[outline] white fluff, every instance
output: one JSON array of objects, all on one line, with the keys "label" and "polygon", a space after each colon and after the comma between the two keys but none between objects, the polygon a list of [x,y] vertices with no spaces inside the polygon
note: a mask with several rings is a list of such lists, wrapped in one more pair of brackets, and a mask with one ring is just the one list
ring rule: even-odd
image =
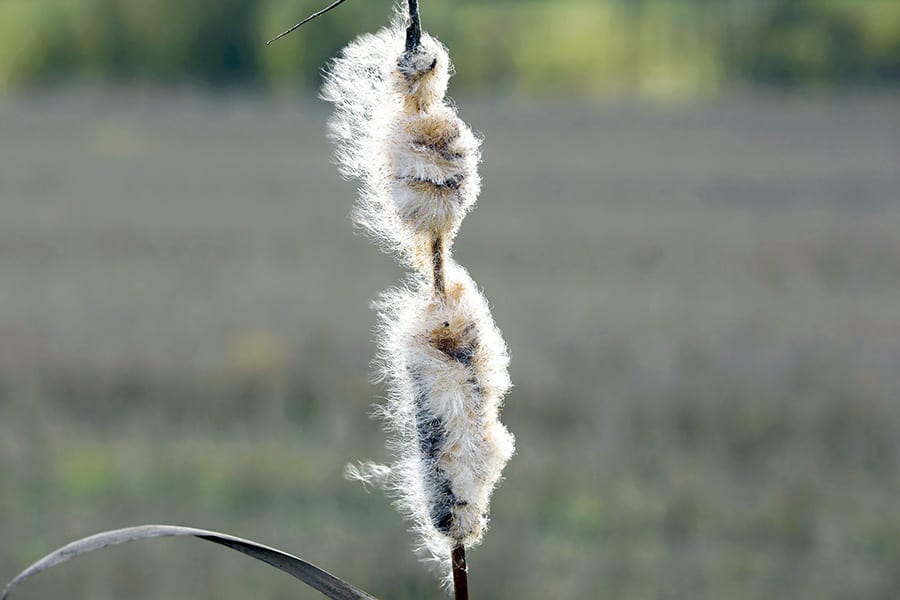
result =
[{"label": "white fluff", "polygon": [[408,52],[405,46],[404,23],[399,19],[390,27],[354,40],[330,66],[321,97],[336,104],[330,132],[338,145],[336,155],[343,175],[361,180],[355,221],[416,271],[404,288],[385,293],[377,304],[381,319],[379,373],[389,384],[389,399],[380,411],[392,435],[389,444],[396,461],[389,467],[365,463],[348,469],[348,476],[383,486],[396,496],[398,505],[413,521],[423,549],[447,568],[453,547],[478,544],[487,526],[491,494],[514,450],[514,438],[498,420],[503,398],[510,387],[507,349],[486,302],[465,270],[450,259],[450,246],[463,217],[474,204],[480,189],[480,142],[444,98],[452,68],[446,49],[431,36],[423,35],[420,47]]},{"label": "white fluff", "polygon": [[398,252],[405,259],[415,259],[422,249],[423,241],[436,231],[451,240],[461,220],[477,199],[481,182],[476,168],[480,160],[480,142],[444,98],[452,68],[446,49],[430,35],[423,34],[421,51],[411,56],[405,53],[403,23],[398,20],[390,27],[373,34],[365,34],[349,44],[329,66],[321,97],[335,104],[335,113],[329,124],[331,135],[338,145],[336,156],[342,175],[360,180],[359,200],[354,215],[356,223],[371,234],[387,248]]},{"label": "white fluff", "polygon": [[514,452],[514,438],[498,420],[502,399],[511,386],[507,371],[508,355],[500,331],[493,323],[486,301],[464,269],[454,264],[449,269],[446,295],[443,299],[434,297],[426,285],[392,291],[377,303],[383,318],[380,360],[381,374],[389,381],[391,394],[382,413],[394,437],[392,448],[397,456],[390,483],[404,512],[411,516],[426,547],[435,558],[447,559],[454,545],[472,546],[480,541],[487,524],[490,497],[504,466]]}]

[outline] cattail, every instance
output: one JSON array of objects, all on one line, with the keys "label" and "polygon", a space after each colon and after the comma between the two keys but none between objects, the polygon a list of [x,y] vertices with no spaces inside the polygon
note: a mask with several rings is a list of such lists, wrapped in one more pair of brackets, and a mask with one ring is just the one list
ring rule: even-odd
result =
[{"label": "cattail", "polygon": [[441,236],[443,243],[451,241],[463,217],[476,200],[481,187],[476,165],[480,159],[480,142],[445,101],[445,95],[452,68],[446,49],[430,35],[423,35],[419,45],[412,49],[406,49],[402,23],[398,18],[392,26],[374,34],[363,35],[344,49],[340,57],[332,62],[322,93],[322,98],[335,104],[335,114],[330,123],[330,133],[339,146],[336,153],[341,172],[347,177],[361,180],[360,194],[355,213],[356,223],[418,268],[426,266],[428,246],[435,236]]},{"label": "cattail", "polygon": [[389,467],[367,464],[350,469],[351,476],[380,484],[396,496],[399,508],[413,520],[424,550],[446,567],[453,551],[479,543],[487,526],[490,496],[514,450],[514,438],[498,420],[503,397],[510,387],[507,349],[486,302],[467,272],[451,259],[450,247],[463,218],[476,201],[480,188],[480,142],[444,97],[453,68],[445,48],[430,35],[418,33],[418,20],[401,17],[376,34],[365,34],[350,44],[329,68],[321,97],[336,105],[329,129],[338,146],[336,154],[343,175],[361,181],[354,221],[413,270],[405,286],[384,294],[376,305],[380,316],[379,374],[389,385],[389,399],[380,411],[392,435],[389,445],[396,459]]}]

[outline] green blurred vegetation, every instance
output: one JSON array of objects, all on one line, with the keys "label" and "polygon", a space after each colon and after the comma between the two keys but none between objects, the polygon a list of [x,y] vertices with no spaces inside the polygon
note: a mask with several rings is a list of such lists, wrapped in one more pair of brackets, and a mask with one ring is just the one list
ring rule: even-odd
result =
[{"label": "green blurred vegetation", "polygon": [[[514,1],[436,0],[423,7],[427,27],[450,46],[459,72],[457,85],[466,88],[507,87],[533,94],[590,96],[617,93],[661,95],[694,95],[742,84],[823,87],[897,85],[900,80],[900,3],[890,0],[718,0],[518,0]],[[0,4],[0,89],[56,81],[199,83],[211,85],[249,85],[267,88],[317,83],[319,70],[351,37],[384,25],[390,10],[390,0],[352,2],[270,49],[262,42],[324,4],[318,0],[76,0],[59,1],[3,0]]]}]

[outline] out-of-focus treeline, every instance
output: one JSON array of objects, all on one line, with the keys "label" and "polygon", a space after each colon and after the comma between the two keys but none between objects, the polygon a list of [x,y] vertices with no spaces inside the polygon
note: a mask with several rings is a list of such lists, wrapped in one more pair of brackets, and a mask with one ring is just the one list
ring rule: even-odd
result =
[{"label": "out-of-focus treeline", "polygon": [[[660,95],[695,95],[743,85],[828,88],[897,86],[900,82],[900,2],[891,0],[504,0],[430,0],[422,4],[425,25],[451,47],[459,73],[455,85],[464,88],[507,88],[532,94],[598,96],[618,93]],[[275,88],[315,84],[321,66],[353,36],[384,24],[392,0],[359,0],[348,4],[268,49],[263,41],[327,3],[322,0],[5,0],[0,5],[0,89],[61,82],[114,83],[177,83]]]}]

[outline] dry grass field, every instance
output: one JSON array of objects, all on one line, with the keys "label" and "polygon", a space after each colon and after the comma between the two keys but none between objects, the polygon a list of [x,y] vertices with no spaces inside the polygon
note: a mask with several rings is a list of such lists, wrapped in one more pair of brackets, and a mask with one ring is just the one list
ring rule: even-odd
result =
[{"label": "dry grass field", "polygon": [[[610,104],[591,107],[461,98],[462,114],[486,139],[481,203],[462,226],[456,253],[484,288],[511,348],[514,388],[503,416],[519,445],[493,503],[492,530],[470,557],[471,585],[476,598],[743,599],[894,598],[900,581],[900,116],[896,97],[816,99],[747,96],[688,106]],[[386,599],[441,597],[436,584],[408,552],[411,539],[387,500],[341,478],[349,460],[386,457],[379,425],[366,417],[380,390],[367,382],[374,317],[367,302],[403,274],[352,229],[347,217],[355,192],[331,166],[324,105],[247,97],[216,98],[184,92],[105,95],[70,92],[0,100],[0,579],[6,579],[47,550],[100,529],[157,522],[207,527],[259,540],[297,553]],[[316,598],[289,578],[215,547],[187,540],[159,540],[82,558],[30,582],[17,598],[234,598]]]}]

